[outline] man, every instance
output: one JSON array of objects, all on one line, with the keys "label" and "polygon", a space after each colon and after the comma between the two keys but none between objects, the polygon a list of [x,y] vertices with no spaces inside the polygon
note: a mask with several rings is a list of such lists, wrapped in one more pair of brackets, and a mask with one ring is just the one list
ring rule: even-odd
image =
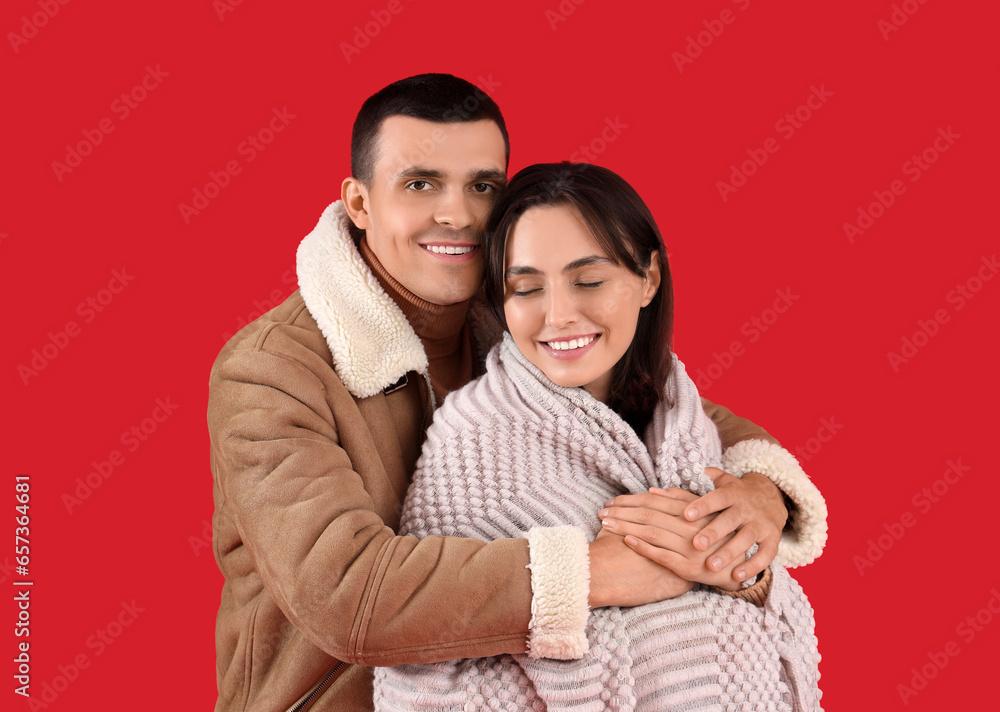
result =
[{"label": "man", "polygon": [[[669,549],[670,532],[685,530],[711,569],[724,572],[732,587],[762,570],[776,553],[786,515],[779,491],[762,475],[719,476],[717,492],[689,504],[654,495],[621,497],[600,516],[616,521],[614,533],[631,537],[605,536],[591,543],[587,600],[533,600],[543,556],[560,568],[560,538],[552,537],[550,553],[529,551],[526,538],[490,542],[444,537],[419,540],[395,535],[399,510],[435,405],[478,373],[480,359],[498,334],[470,303],[481,283],[480,230],[494,198],[504,185],[509,151],[503,118],[493,101],[465,81],[446,75],[424,75],[397,82],[365,101],[352,135],[352,176],[342,183],[342,201],[330,206],[298,252],[299,292],[237,334],[222,350],[212,371],[209,410],[216,509],[213,521],[215,556],[226,579],[217,624],[218,710],[371,710],[371,666],[517,653],[559,657],[553,645],[589,606],[634,605],[678,595],[690,585],[655,561],[681,568],[690,558]],[[826,520],[820,499],[792,458],[756,426],[713,407],[732,472],[762,471],[779,481],[796,504],[798,535],[786,533],[782,547],[802,564],[819,552],[817,519]],[[681,515],[685,507],[720,516],[688,524]],[[740,554],[756,541],[764,552],[746,563]],[[737,526],[741,531],[719,548]]]}]

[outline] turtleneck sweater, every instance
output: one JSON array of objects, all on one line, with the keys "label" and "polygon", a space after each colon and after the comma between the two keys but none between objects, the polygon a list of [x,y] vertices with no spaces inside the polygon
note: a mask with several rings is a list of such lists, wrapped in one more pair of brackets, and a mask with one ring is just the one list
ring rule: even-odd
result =
[{"label": "turtleneck sweater", "polygon": [[385,291],[401,309],[422,343],[428,359],[428,369],[433,392],[438,406],[448,393],[465,385],[476,375],[474,352],[470,329],[467,322],[469,300],[446,306],[434,304],[418,297],[401,284],[387,272],[363,237],[359,245],[360,253]]}]

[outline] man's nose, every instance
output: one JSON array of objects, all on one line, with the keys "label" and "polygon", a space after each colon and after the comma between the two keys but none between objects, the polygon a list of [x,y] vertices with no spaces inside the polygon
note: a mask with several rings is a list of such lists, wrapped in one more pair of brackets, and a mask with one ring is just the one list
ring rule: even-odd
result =
[{"label": "man's nose", "polygon": [[475,226],[481,217],[472,202],[471,198],[464,190],[455,188],[445,191],[435,213],[435,220],[438,224],[447,226],[457,230],[466,229]]}]

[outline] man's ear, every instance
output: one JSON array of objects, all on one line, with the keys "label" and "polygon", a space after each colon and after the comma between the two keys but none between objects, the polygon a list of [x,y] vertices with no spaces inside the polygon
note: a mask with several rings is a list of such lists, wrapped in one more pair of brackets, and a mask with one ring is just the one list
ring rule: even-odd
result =
[{"label": "man's ear", "polygon": [[367,188],[356,177],[347,177],[342,184],[341,197],[350,218],[356,227],[362,230],[367,230],[371,228],[370,218],[368,210],[369,201]]},{"label": "man's ear", "polygon": [[646,285],[642,303],[643,307],[647,306],[653,299],[661,283],[661,274],[660,255],[658,250],[651,253],[650,264],[646,272]]}]

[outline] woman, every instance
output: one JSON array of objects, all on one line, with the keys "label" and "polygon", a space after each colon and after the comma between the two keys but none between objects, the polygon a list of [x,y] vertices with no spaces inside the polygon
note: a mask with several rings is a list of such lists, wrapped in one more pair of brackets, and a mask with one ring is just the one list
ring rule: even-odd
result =
[{"label": "woman", "polygon": [[[564,163],[531,166],[514,176],[495,207],[486,230],[486,295],[507,334],[487,359],[487,374],[448,398],[436,415],[404,507],[400,532],[422,537],[437,534],[494,538],[526,535],[533,553],[551,545],[546,528],[564,524],[581,530],[578,549],[559,554],[567,558],[586,556],[588,538],[602,535],[591,513],[616,494],[677,487],[699,496],[713,487],[703,469],[721,464],[721,448],[715,428],[704,414],[695,386],[669,348],[672,324],[672,291],[668,264],[657,227],[643,201],[620,176],[597,166]],[[767,570],[771,589],[763,606],[701,586],[675,599],[631,609],[605,608],[591,612],[585,638],[571,635],[572,622],[548,619],[546,600],[581,600],[580,613],[586,616],[586,581],[569,581],[549,591],[534,590],[531,652],[549,657],[507,656],[377,670],[375,700],[378,709],[577,709],[656,710],[685,709],[819,710],[818,660],[811,607],[795,581],[777,563]],[[713,574],[701,567],[691,583],[717,585],[730,581],[728,571]]]}]

